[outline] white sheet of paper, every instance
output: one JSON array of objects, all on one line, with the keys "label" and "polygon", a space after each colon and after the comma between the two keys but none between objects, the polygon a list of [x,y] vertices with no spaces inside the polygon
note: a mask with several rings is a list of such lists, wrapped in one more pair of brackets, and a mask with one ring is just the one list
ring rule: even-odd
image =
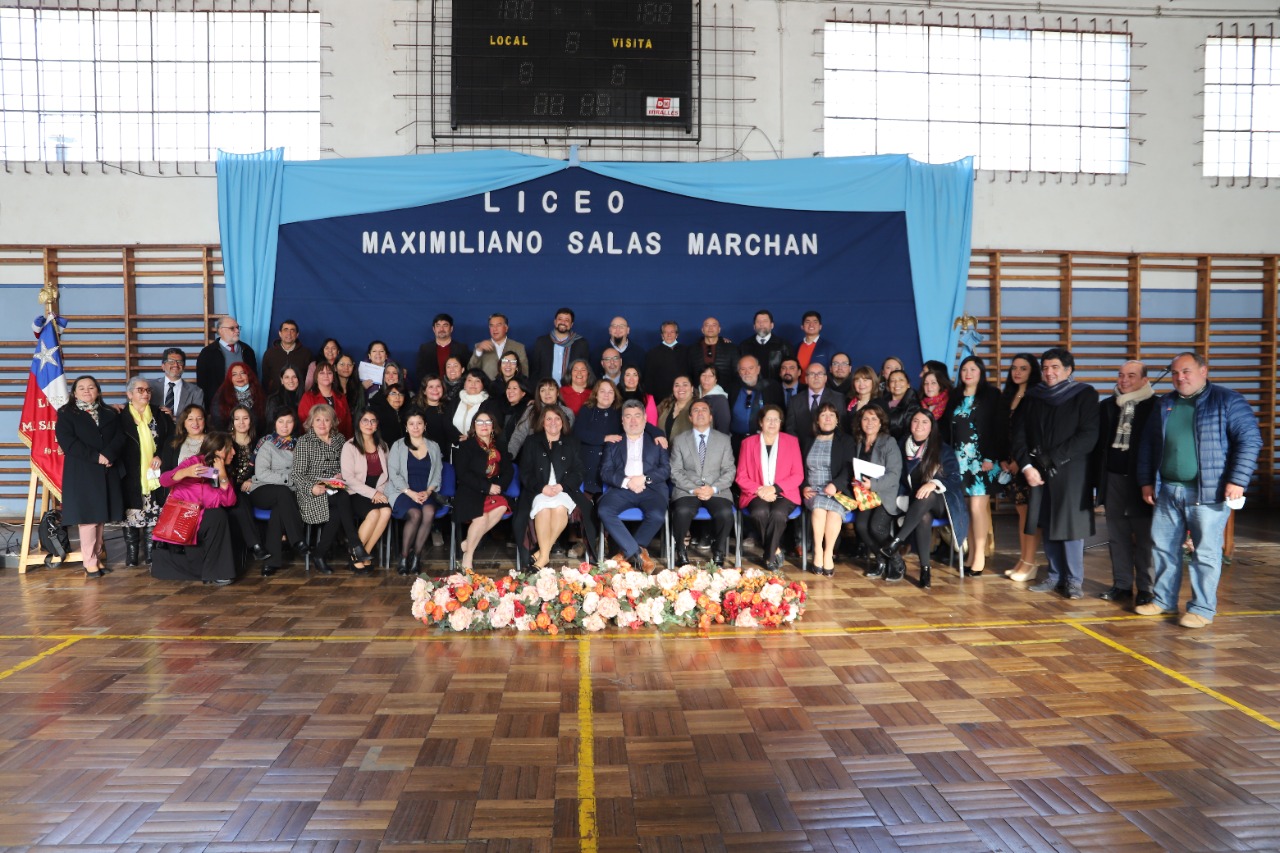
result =
[{"label": "white sheet of paper", "polygon": [[369,381],[379,385],[383,382],[383,367],[368,362],[360,361],[358,368],[358,378],[362,381]]},{"label": "white sheet of paper", "polygon": [[885,467],[856,457],[853,461],[854,473],[854,478],[860,480],[864,477],[875,479],[884,475],[885,471]]}]

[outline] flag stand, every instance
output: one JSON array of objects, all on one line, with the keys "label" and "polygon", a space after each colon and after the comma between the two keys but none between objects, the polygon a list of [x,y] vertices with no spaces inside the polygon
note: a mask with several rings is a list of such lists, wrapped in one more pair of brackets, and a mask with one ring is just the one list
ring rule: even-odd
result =
[{"label": "flag stand", "polygon": [[[33,548],[32,533],[43,514],[49,510],[56,497],[50,483],[33,468],[30,477],[18,564],[19,574],[25,574],[31,565],[48,567],[52,556],[43,550],[38,543],[38,536]],[[69,553],[63,563],[82,561],[82,553],[77,550]]]}]

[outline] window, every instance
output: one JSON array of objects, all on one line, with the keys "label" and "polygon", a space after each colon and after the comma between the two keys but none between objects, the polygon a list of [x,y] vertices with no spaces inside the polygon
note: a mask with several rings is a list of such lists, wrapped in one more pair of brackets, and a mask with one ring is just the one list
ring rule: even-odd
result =
[{"label": "window", "polygon": [[215,159],[217,149],[246,153],[284,145],[290,159],[315,159],[319,146],[319,20],[310,12],[121,12],[0,8],[0,160],[65,161],[201,161]]},{"label": "window", "polygon": [[1129,35],[962,27],[827,22],[825,33],[825,151],[829,156],[890,153],[907,154],[928,162],[947,162],[974,154],[978,169],[1024,171],[1126,173],[1129,166]]},{"label": "window", "polygon": [[1209,38],[1206,42],[1203,175],[1213,177],[1280,177],[1280,38]]}]

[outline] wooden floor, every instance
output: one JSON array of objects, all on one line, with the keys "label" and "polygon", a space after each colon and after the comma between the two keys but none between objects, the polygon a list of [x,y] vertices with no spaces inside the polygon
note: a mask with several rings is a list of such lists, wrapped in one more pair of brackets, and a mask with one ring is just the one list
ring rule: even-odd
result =
[{"label": "wooden floor", "polygon": [[[299,567],[225,588],[151,580],[143,571],[119,568],[104,581],[86,581],[78,569],[0,573],[0,843],[4,850],[75,851],[900,850],[1279,850],[1280,842],[1280,557],[1274,515],[1242,514],[1234,562],[1224,574],[1218,620],[1210,629],[1191,632],[1166,619],[1143,619],[1095,596],[1110,583],[1104,547],[1089,551],[1085,601],[1069,602],[996,577],[964,581],[941,569],[931,591],[870,581],[843,564],[833,580],[809,578],[810,606],[802,624],[773,634],[726,630],[709,638],[641,632],[558,638],[440,637],[409,618],[408,582],[394,575],[306,577]],[[1013,541],[1009,519],[1000,518],[1000,544]],[[1014,559],[1004,551],[993,561],[996,575]]]}]

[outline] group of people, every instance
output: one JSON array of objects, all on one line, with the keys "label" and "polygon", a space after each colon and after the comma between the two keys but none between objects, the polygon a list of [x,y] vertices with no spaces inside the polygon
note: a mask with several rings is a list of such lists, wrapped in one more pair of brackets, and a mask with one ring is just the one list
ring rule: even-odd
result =
[{"label": "group of people", "polygon": [[[1115,394],[1103,402],[1093,387],[1075,379],[1073,354],[1062,348],[1013,356],[1002,388],[991,383],[981,357],[964,358],[953,381],[946,364],[927,361],[914,380],[897,357],[862,367],[823,337],[820,312],[805,312],[795,345],[776,335],[771,311],[756,312],[751,338],[736,345],[707,317],[695,342],[682,345],[678,323],[662,323],[660,344],[645,352],[632,342],[626,318],[613,318],[597,362],[575,324],[573,310],[556,310],[550,330],[527,348],[511,338],[504,314],[489,317],[489,337],[470,347],[453,340],[453,317],[439,313],[416,357],[416,387],[382,341],[371,341],[360,358],[328,338],[314,354],[300,343],[298,325],[287,319],[259,365],[233,317],[223,317],[197,361],[195,384],[183,380],[185,353],[165,349],[160,379],[131,378],[122,411],[101,405],[97,381],[81,376],[58,424],[70,484],[65,517],[80,525],[87,573],[101,576],[96,550],[103,522],[124,521],[128,565],[149,559],[155,572],[222,582],[234,577],[230,529],[271,575],[282,563],[282,542],[327,573],[330,547],[343,532],[351,571],[368,573],[371,553],[393,518],[402,521],[399,572],[416,573],[433,528],[445,462],[457,473],[451,512],[464,529],[461,564],[469,568],[484,535],[506,517],[529,565],[542,568],[563,546],[572,522],[580,528],[579,552],[591,551],[601,526],[621,559],[651,570],[650,544],[669,514],[677,564],[698,541],[723,562],[735,511],[749,517],[769,568],[780,567],[799,507],[808,510],[814,572],[833,575],[841,535],[852,522],[869,577],[897,581],[905,577],[904,549],[915,550],[923,588],[931,585],[931,530],[936,519],[949,525],[971,578],[984,575],[992,495],[1012,497],[1019,515],[1020,562],[1005,573],[1015,581],[1034,581],[1041,534],[1049,570],[1029,589],[1082,597],[1084,537],[1092,534],[1094,505],[1106,506],[1115,578],[1104,599],[1136,595],[1138,613],[1176,610],[1183,531],[1191,531],[1193,599],[1183,624],[1212,621],[1225,502],[1239,498],[1252,475],[1261,441],[1256,419],[1239,394],[1208,382],[1204,358],[1185,352],[1172,365],[1176,390],[1157,403],[1142,363],[1121,365]],[[153,550],[150,533],[167,493],[204,506],[198,546]],[[253,509],[270,513],[265,539],[257,535]],[[319,542],[309,547],[303,523],[321,526]],[[643,517],[635,531],[620,520],[629,509]]]}]

